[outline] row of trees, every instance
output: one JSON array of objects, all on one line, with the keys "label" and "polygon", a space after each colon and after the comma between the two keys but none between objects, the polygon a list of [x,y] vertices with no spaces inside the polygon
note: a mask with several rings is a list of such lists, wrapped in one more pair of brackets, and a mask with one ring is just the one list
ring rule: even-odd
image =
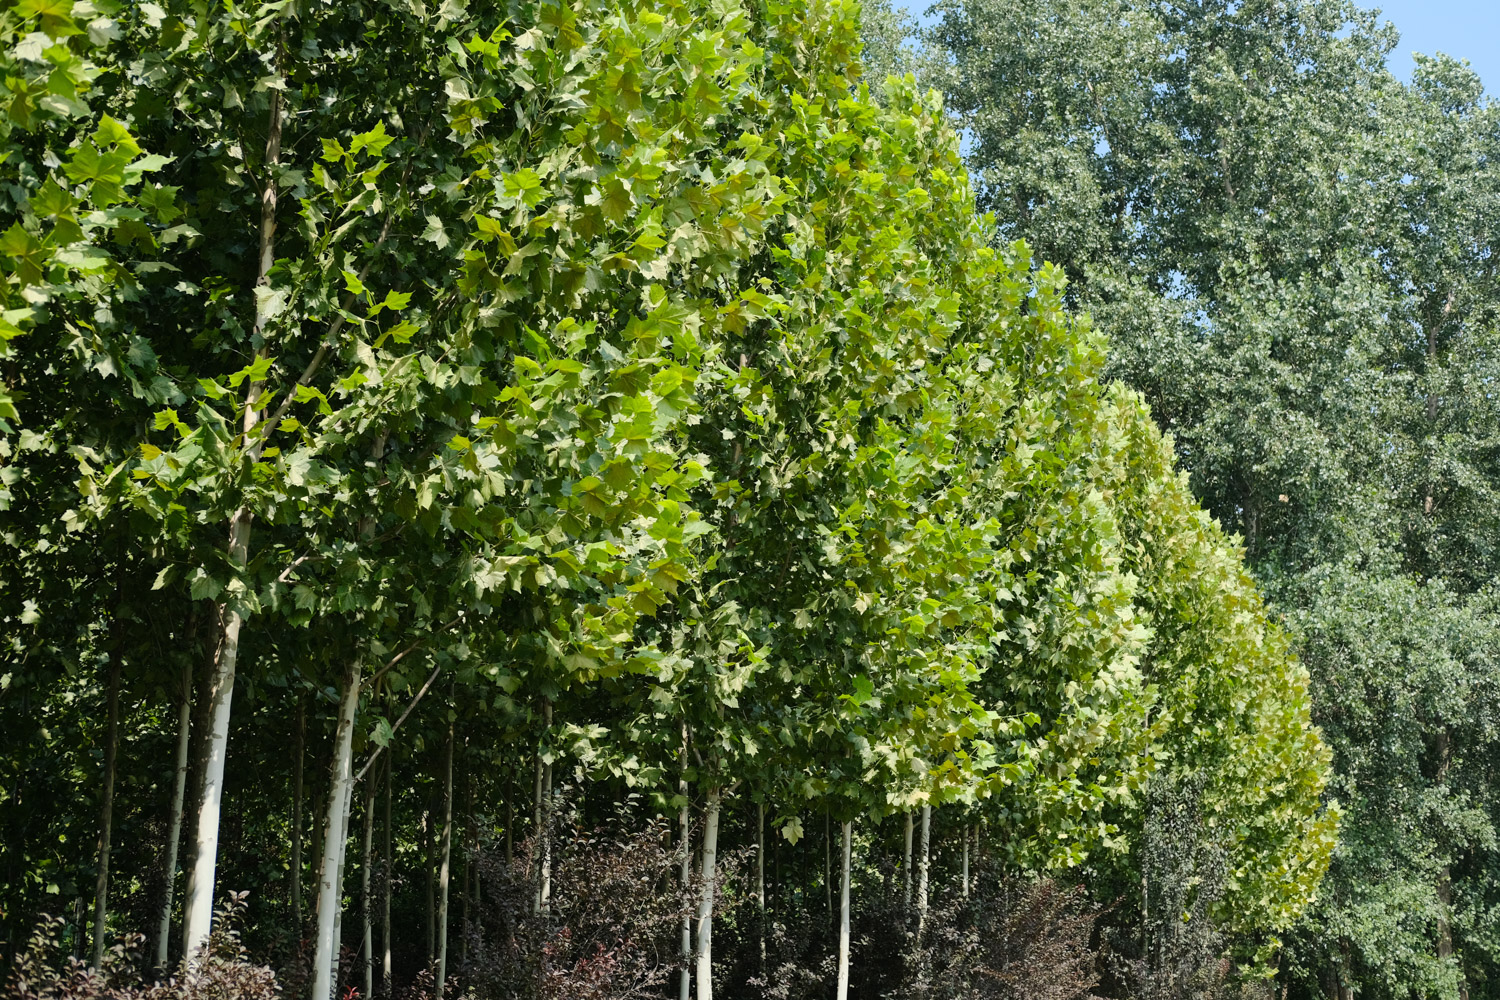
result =
[{"label": "row of trees", "polygon": [[[0,821],[8,960],[41,913],[72,907],[72,942],[98,962],[121,929],[150,930],[156,967],[200,958],[225,887],[251,890],[252,939],[307,954],[309,997],[331,994],[342,942],[372,958],[374,894],[386,900],[384,982],[431,959],[443,994],[455,898],[480,906],[468,868],[479,846],[532,838],[538,916],[553,909],[550,829],[564,785],[587,803],[637,797],[679,822],[676,844],[697,911],[684,930],[681,989],[711,998],[720,828],[731,813],[772,895],[791,902],[840,881],[839,998],[850,981],[851,854],[857,830],[903,830],[902,864],[923,913],[933,824],[1016,873],[1073,869],[1144,915],[1195,890],[1150,884],[1147,786],[1191,783],[1193,825],[1222,861],[1210,909],[1247,969],[1262,970],[1310,902],[1333,849],[1335,814],[1322,800],[1329,756],[1310,725],[1307,682],[1241,566],[1240,550],[1198,506],[1140,396],[1103,382],[1104,340],[1065,309],[1066,277],[1017,243],[996,250],[938,102],[897,81],[874,103],[860,80],[859,8],[851,2],[402,4],[294,0],[213,6],[23,0],[3,13],[5,250],[0,605],[5,650]],[[801,861],[779,885],[768,836],[796,845],[821,818],[840,836],[840,875]],[[430,944],[392,942],[400,914],[427,910]]]},{"label": "row of trees", "polygon": [[1392,78],[1384,61],[1398,40],[1393,27],[1345,0],[1188,4],[1135,0],[956,0],[938,4],[925,36],[884,7],[871,22],[874,62],[912,69],[941,90],[965,135],[981,206],[995,213],[1005,239],[1021,238],[1069,274],[1068,301],[1110,331],[1110,376],[1139,389],[1174,439],[1197,496],[1244,539],[1249,561],[1313,676],[1314,717],[1335,755],[1331,792],[1342,804],[1341,842],[1318,902],[1287,941],[1282,978],[1308,995],[1379,997],[1493,995],[1500,961],[1496,906],[1495,683],[1500,622],[1495,601],[1497,306],[1497,112],[1471,68],[1449,57],[1418,57],[1410,84]]}]

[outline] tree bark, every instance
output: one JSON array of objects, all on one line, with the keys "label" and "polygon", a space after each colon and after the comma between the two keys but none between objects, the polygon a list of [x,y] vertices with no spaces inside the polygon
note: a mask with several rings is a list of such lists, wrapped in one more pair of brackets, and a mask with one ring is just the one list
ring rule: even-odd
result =
[{"label": "tree bark", "polygon": [[831,817],[825,809],[825,851],[823,875],[823,881],[825,892],[825,906],[828,917],[831,923],[834,915],[832,890],[833,876],[831,853]]},{"label": "tree bark", "polygon": [[966,824],[962,829],[963,844],[961,868],[962,890],[962,897],[967,898],[970,893],[970,829]]},{"label": "tree bark", "polygon": [[337,931],[341,907],[343,858],[348,832],[347,828],[352,787],[352,745],[363,672],[357,660],[346,668],[336,729],[317,900],[317,920],[310,1000],[329,1000],[334,989],[339,945]]},{"label": "tree bark", "polygon": [[107,726],[100,827],[97,856],[98,860],[94,911],[91,967],[97,971],[102,966],[106,935],[115,776],[117,761],[119,718],[119,691],[121,679],[121,651],[117,642],[111,654],[108,695]]},{"label": "tree bark", "polygon": [[[551,892],[553,784],[553,766],[549,759],[543,764],[541,847],[540,877],[538,901],[540,913],[545,916],[550,914]],[[543,717],[549,743],[552,720],[552,702],[545,699],[543,707]]]},{"label": "tree bark", "polygon": [[159,972],[168,968],[171,922],[180,838],[184,815],[185,794],[188,769],[192,703],[192,669],[190,664],[184,669],[178,719],[178,735],[173,793],[168,821],[168,832],[164,866],[164,884],[156,942],[155,967]]},{"label": "tree bark", "polygon": [[[186,890],[184,922],[184,961],[195,964],[210,936],[214,904],[217,851],[226,755],[242,619],[239,609],[229,602],[218,604],[219,633],[209,686],[209,731],[206,735],[205,762],[195,796],[197,816],[194,859]],[[281,89],[272,87],[264,162],[265,184],[261,193],[258,270],[256,288],[267,286],[274,258],[283,105]],[[229,519],[227,553],[231,566],[239,573],[248,565],[253,513],[242,505]],[[242,429],[247,440],[258,425],[262,383],[251,378],[247,383]],[[256,359],[268,357],[264,336],[268,317],[258,296],[252,339],[261,344]]]},{"label": "tree bark", "polygon": [[930,869],[930,846],[931,804],[924,804],[922,808],[920,842],[920,857],[918,865],[917,892],[917,909],[918,921],[917,938],[919,943],[924,932],[928,908],[929,875]]},{"label": "tree bark", "polygon": [[362,936],[362,946],[365,998],[372,998],[374,994],[373,912],[371,867],[372,859],[376,779],[372,777],[366,784],[363,814],[363,854],[361,864]]},{"label": "tree bark", "polygon": [[904,850],[902,867],[904,876],[903,897],[903,913],[909,918],[912,904],[913,882],[912,873],[914,828],[913,815],[909,809],[904,816]]},{"label": "tree bark", "polygon": [[847,821],[842,824],[842,849],[837,986],[836,1000],[848,1000],[849,979],[851,906],[850,892],[852,839],[852,822]]},{"label": "tree bark", "polygon": [[[683,731],[683,763],[684,773],[679,782],[679,792],[683,799],[679,814],[680,866],[681,887],[685,898],[691,882],[690,802],[686,774],[688,746],[688,733],[685,725]],[[681,941],[683,963],[679,985],[679,1000],[690,1000],[693,959],[692,916],[685,908],[682,916]]]},{"label": "tree bark", "polygon": [[697,943],[695,956],[697,1000],[712,1000],[713,992],[712,965],[712,929],[716,876],[717,844],[721,806],[720,789],[713,788],[708,792],[706,801],[701,870],[702,884],[697,916]]},{"label": "tree bark", "polygon": [[437,924],[437,958],[434,991],[436,1000],[442,1000],[445,986],[447,955],[453,813],[453,777],[454,725],[450,722],[445,759],[444,811],[444,823],[441,838],[441,857],[439,873],[439,894]]},{"label": "tree bark", "polygon": [[391,896],[392,892],[392,838],[393,752],[386,755],[385,768],[385,788],[383,826],[382,865],[383,876],[382,893],[382,940],[383,948],[381,984],[387,996],[391,993],[392,954]]}]

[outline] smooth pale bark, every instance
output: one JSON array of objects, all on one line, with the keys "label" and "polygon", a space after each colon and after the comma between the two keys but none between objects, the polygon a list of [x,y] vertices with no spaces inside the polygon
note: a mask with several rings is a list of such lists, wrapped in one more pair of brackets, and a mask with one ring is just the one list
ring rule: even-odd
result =
[{"label": "smooth pale bark", "polygon": [[191,667],[184,669],[178,721],[178,736],[173,793],[168,821],[168,832],[165,856],[163,896],[160,908],[154,967],[159,971],[168,968],[172,910],[181,830],[183,824],[191,726],[192,692]]},{"label": "smooth pale bark", "polygon": [[903,898],[903,914],[909,914],[911,909],[913,886],[912,869],[913,855],[914,823],[912,813],[908,810],[904,817],[904,836],[903,873],[904,877]]},{"label": "smooth pale bark", "polygon": [[918,924],[917,935],[919,942],[924,932],[928,906],[930,859],[930,843],[931,809],[930,803],[922,806],[920,838],[920,858],[918,864],[917,893],[917,902]]},{"label": "smooth pale bark", "polygon": [[[209,687],[209,731],[206,735],[204,762],[195,796],[197,821],[195,826],[194,859],[186,890],[183,937],[183,959],[190,964],[196,963],[208,942],[212,927],[219,828],[232,701],[243,618],[236,606],[225,602],[217,607],[219,628]],[[283,107],[281,89],[271,89],[263,173],[266,179],[261,194],[257,288],[269,285],[269,276],[274,260]],[[247,507],[239,507],[229,519],[227,553],[230,565],[238,573],[248,565],[253,514]],[[241,430],[248,441],[261,420],[260,402],[263,383],[250,378],[248,382]],[[268,319],[262,298],[258,296],[252,341],[264,345],[257,351],[256,361],[269,357],[264,334]]]},{"label": "smooth pale bark", "polygon": [[836,991],[836,1000],[848,1000],[850,949],[851,909],[850,882],[851,878],[852,822],[845,821],[842,825],[842,849],[837,986]]},{"label": "smooth pale bark", "polygon": [[[679,783],[679,790],[684,799],[679,814],[680,868],[681,885],[685,896],[691,881],[690,807],[687,793],[689,788],[684,777]],[[693,948],[691,914],[684,909],[681,928],[682,966],[679,985],[679,1000],[689,1000],[691,991]]]},{"label": "smooth pale bark", "polygon": [[[550,760],[546,760],[543,770],[543,797],[541,839],[541,864],[539,894],[539,912],[546,917],[550,912],[551,894],[553,783],[553,766]],[[552,724],[552,704],[549,700],[544,702],[544,724],[549,732]]]},{"label": "smooth pale bark", "polygon": [[371,869],[373,842],[375,794],[376,781],[370,780],[366,787],[363,814],[364,825],[363,836],[363,855],[361,863],[361,890],[363,931],[362,940],[362,951],[364,970],[365,998],[374,997],[373,910]]},{"label": "smooth pale bark", "polygon": [[832,890],[833,876],[831,854],[831,817],[825,810],[825,850],[823,880],[825,892],[825,900],[827,915],[831,921],[834,913]]},{"label": "smooth pale bark", "polygon": [[290,848],[290,864],[289,868],[290,900],[294,927],[299,934],[303,928],[301,895],[304,780],[305,738],[305,702],[299,694],[298,703],[298,723],[297,736],[294,746],[293,773],[293,811]]},{"label": "smooth pale bark", "polygon": [[712,968],[712,930],[716,876],[717,844],[721,806],[720,791],[716,788],[708,792],[705,810],[701,868],[702,884],[697,916],[697,938],[695,959],[697,1000],[712,1000],[713,991]]},{"label": "smooth pale bark", "polygon": [[109,682],[107,718],[107,739],[105,753],[100,829],[98,841],[96,892],[95,896],[91,967],[98,971],[103,961],[107,921],[114,792],[117,761],[119,718],[119,693],[121,674],[120,651],[117,647],[112,653]]},{"label": "smooth pale bark", "polygon": [[970,893],[970,830],[966,825],[962,830],[963,843],[961,868],[962,892],[963,897],[967,898]]},{"label": "smooth pale bark", "polygon": [[382,887],[382,939],[383,949],[381,982],[388,994],[391,988],[392,958],[391,894],[392,876],[392,793],[393,786],[392,761],[394,754],[388,754],[385,763],[385,783],[382,860],[383,882]]},{"label": "smooth pale bark", "polygon": [[444,809],[444,823],[441,835],[439,881],[439,894],[437,918],[437,952],[434,995],[439,1000],[443,997],[446,975],[450,890],[451,854],[453,815],[453,772],[454,728],[450,721],[445,761]]},{"label": "smooth pale bark", "polygon": [[362,670],[356,661],[347,668],[343,682],[334,746],[317,901],[317,917],[310,1000],[327,1000],[332,995],[338,952],[338,927],[341,908],[343,855],[347,839],[350,798],[352,791],[352,744],[362,680]]}]

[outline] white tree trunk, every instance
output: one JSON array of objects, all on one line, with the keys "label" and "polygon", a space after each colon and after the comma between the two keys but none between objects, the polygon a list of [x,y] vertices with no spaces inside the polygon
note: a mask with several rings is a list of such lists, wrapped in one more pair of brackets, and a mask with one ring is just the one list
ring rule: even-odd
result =
[{"label": "white tree trunk", "polygon": [[371,869],[373,842],[376,777],[372,775],[368,779],[365,793],[363,815],[364,826],[363,835],[363,855],[361,865],[361,890],[363,933],[362,942],[365,994],[366,999],[374,997],[373,902],[371,895]]},{"label": "white tree trunk", "polygon": [[924,932],[928,906],[930,855],[931,804],[924,804],[922,808],[920,842],[920,858],[918,866],[917,893],[918,928],[917,935],[919,942]]},{"label": "white tree trunk", "polygon": [[333,758],[318,888],[317,921],[311,985],[309,1000],[329,1000],[333,992],[339,945],[338,928],[341,908],[343,855],[348,833],[349,806],[352,789],[352,743],[360,694],[362,672],[357,662],[348,667],[344,681],[334,742]]},{"label": "white tree trunk", "polygon": [[903,897],[903,919],[908,919],[912,903],[913,881],[912,872],[914,829],[914,825],[912,813],[909,809],[904,815],[904,849],[902,869],[904,878]]},{"label": "white tree trunk", "polygon": [[[541,863],[539,897],[539,911],[543,916],[550,915],[552,852],[553,768],[550,760],[544,763],[542,789],[543,793],[541,841]],[[544,723],[548,731],[548,738],[550,743],[550,729],[552,722],[552,704],[549,700],[544,702]]]},{"label": "white tree trunk", "polygon": [[441,837],[441,857],[439,873],[439,895],[437,925],[437,956],[434,993],[437,1000],[442,1000],[445,985],[448,937],[453,809],[453,763],[454,729],[451,721],[446,752],[444,800],[444,824]]},{"label": "white tree trunk", "polygon": [[712,928],[715,894],[717,849],[717,841],[721,808],[720,791],[716,787],[708,792],[705,810],[701,873],[703,882],[697,916],[697,943],[695,959],[697,992],[697,1000],[712,1000],[713,990],[712,967]]},{"label": "white tree trunk", "polygon": [[[679,788],[684,800],[679,812],[680,864],[681,885],[685,896],[691,881],[690,804],[688,798],[688,786],[685,778],[679,781]],[[681,940],[683,964],[679,984],[679,1000],[690,1000],[691,990],[693,947],[691,914],[685,910],[682,917]]]},{"label": "white tree trunk", "polygon": [[390,912],[392,865],[392,816],[393,762],[394,750],[386,755],[385,768],[385,787],[383,829],[382,870],[383,874],[382,895],[382,938],[383,950],[381,983],[388,995],[391,991],[392,957],[392,933]]},{"label": "white tree trunk", "polygon": [[102,966],[105,944],[107,922],[115,774],[117,765],[119,719],[119,691],[121,680],[121,651],[118,645],[112,652],[109,680],[107,727],[99,839],[91,966],[96,971]]},{"label": "white tree trunk", "polygon": [[[204,765],[195,797],[197,818],[193,862],[186,889],[183,937],[183,960],[191,965],[197,962],[210,937],[214,906],[217,850],[228,736],[242,618],[237,608],[227,602],[218,606],[219,633],[209,687],[208,726],[204,749]],[[264,163],[266,182],[261,194],[257,287],[268,285],[274,256],[282,123],[282,93],[273,87],[271,93]],[[227,554],[234,571],[242,571],[248,563],[253,513],[247,508],[239,507],[229,520]],[[263,383],[248,379],[242,426],[247,439],[262,417],[258,408]],[[267,317],[258,299],[253,338],[263,344]],[[257,350],[257,358],[269,357],[266,346]]]},{"label": "white tree trunk", "polygon": [[848,1000],[850,951],[851,907],[850,891],[852,840],[852,822],[845,821],[842,825],[842,850],[837,987],[836,1000]]},{"label": "white tree trunk", "polygon": [[965,899],[970,895],[970,830],[967,825],[962,828],[963,845],[962,856],[962,894]]},{"label": "white tree trunk", "polygon": [[[209,939],[213,917],[218,837],[228,738],[239,638],[242,620],[237,611],[220,605],[219,612],[222,625],[208,692],[208,731],[204,736],[203,766],[195,792],[196,819],[193,863],[189,869],[185,893],[183,931],[183,960],[191,965],[197,962]],[[250,517],[248,511],[238,511],[231,524],[230,541],[231,560],[242,567],[248,548]]]},{"label": "white tree trunk", "polygon": [[163,897],[160,910],[154,967],[158,970],[165,970],[169,962],[169,943],[180,837],[183,822],[191,724],[192,686],[191,667],[184,671],[178,722],[178,736],[173,793],[168,824],[168,835],[165,860]]}]

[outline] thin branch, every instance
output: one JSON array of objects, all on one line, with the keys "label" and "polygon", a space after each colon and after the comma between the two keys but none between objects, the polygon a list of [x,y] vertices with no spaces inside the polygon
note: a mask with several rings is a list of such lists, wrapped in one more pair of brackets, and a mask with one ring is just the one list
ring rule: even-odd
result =
[{"label": "thin branch", "polygon": [[[392,737],[412,712],[435,681],[443,669],[440,662],[434,669],[426,681],[406,709],[391,728]],[[353,779],[352,783],[356,784],[362,780],[385,748],[377,747],[367,760],[359,772]]]}]

